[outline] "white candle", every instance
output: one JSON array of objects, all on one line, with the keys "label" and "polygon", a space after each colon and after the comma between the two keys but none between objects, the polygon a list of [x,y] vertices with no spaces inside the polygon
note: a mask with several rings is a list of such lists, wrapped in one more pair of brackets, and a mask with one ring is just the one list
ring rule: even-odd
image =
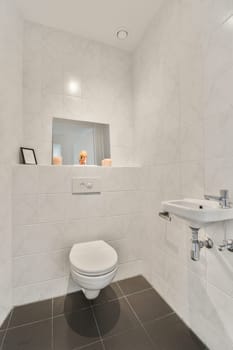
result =
[{"label": "white candle", "polygon": [[102,166],[106,166],[111,167],[112,165],[112,159],[103,159],[102,162]]},{"label": "white candle", "polygon": [[53,159],[53,165],[61,165],[62,163],[62,157],[58,156],[54,156]]}]

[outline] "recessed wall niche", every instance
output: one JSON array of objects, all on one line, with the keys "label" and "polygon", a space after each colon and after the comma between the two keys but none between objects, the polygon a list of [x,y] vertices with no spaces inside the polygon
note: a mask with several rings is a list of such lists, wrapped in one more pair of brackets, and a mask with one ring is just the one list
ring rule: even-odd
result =
[{"label": "recessed wall niche", "polygon": [[52,163],[55,163],[56,159],[61,160],[62,164],[67,165],[79,164],[79,156],[81,151],[86,151],[88,156],[87,159],[87,165],[101,165],[101,161],[106,158],[111,158],[110,151],[110,129],[108,124],[95,123],[91,122],[63,119],[57,118],[53,118],[52,137]]}]

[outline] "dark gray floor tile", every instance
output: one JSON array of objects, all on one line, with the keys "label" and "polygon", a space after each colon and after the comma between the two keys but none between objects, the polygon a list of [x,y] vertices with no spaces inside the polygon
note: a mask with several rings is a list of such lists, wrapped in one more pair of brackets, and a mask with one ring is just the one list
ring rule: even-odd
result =
[{"label": "dark gray floor tile", "polygon": [[123,295],[117,283],[113,283],[109,286],[108,286],[102,290],[101,289],[100,295],[95,299],[91,301],[92,305],[102,304],[116,299],[123,296]]},{"label": "dark gray floor tile", "polygon": [[125,299],[120,299],[115,301],[114,301],[103,304],[102,305],[94,306],[94,311],[100,331],[102,336],[106,336],[115,335],[119,333],[139,326],[139,324],[137,320]]},{"label": "dark gray floor tile", "polygon": [[90,301],[86,299],[82,291],[77,291],[79,292],[72,293],[65,296],[54,298],[53,303],[53,314],[54,316],[61,315],[61,314],[74,312],[90,307]]},{"label": "dark gray floor tile", "polygon": [[177,315],[174,314],[163,319],[155,321],[150,322],[145,324],[145,327],[152,339],[155,345],[158,345],[159,349],[168,350],[204,350],[205,348],[204,344],[200,341],[190,329],[179,319]]},{"label": "dark gray floor tile", "polygon": [[51,319],[46,321],[43,321],[32,324],[11,329],[8,330],[4,342],[3,346],[3,350],[51,350],[51,339],[52,323]]},{"label": "dark gray floor tile", "polygon": [[9,326],[10,328],[28,323],[32,323],[33,322],[47,319],[52,317],[52,301],[50,300],[44,300],[46,301],[42,301],[16,307],[13,310],[12,315]]},{"label": "dark gray floor tile", "polygon": [[8,326],[11,314],[11,312],[10,312],[2,324],[0,328],[0,330],[5,330]]},{"label": "dark gray floor tile", "polygon": [[[114,283],[102,290],[100,296],[91,302],[86,299],[82,292],[73,293],[53,300],[53,313],[55,317],[52,320],[52,300],[44,301],[14,308],[11,315],[5,321],[0,330],[0,350],[75,350],[80,349],[85,350],[103,350],[107,350],[203,350],[207,348],[182,321],[173,311],[142,276],[137,277]],[[104,339],[104,346],[99,336],[96,321],[99,329]],[[134,312],[143,323],[147,332],[143,329]]]},{"label": "dark gray floor tile", "polygon": [[82,346],[87,345],[96,341],[100,340],[97,329],[92,310],[90,308],[85,310],[81,310],[77,312],[63,315],[54,318],[53,321],[54,350],[72,350]]},{"label": "dark gray floor tile", "polygon": [[146,291],[132,295],[128,296],[127,298],[136,313],[141,321],[144,322],[154,320],[154,319],[162,317],[172,312],[174,312],[173,311],[159,295],[155,290],[151,289]]},{"label": "dark gray floor tile", "polygon": [[87,346],[86,346],[80,349],[83,350],[105,350],[101,342],[98,342],[91,345]]},{"label": "dark gray floor tile", "polygon": [[152,345],[148,337],[142,327],[138,328],[134,329],[122,334],[108,338],[104,340],[105,349],[108,350],[162,350]]},{"label": "dark gray floor tile", "polygon": [[151,288],[151,286],[144,277],[140,275],[135,277],[123,280],[118,282],[121,288],[126,295],[150,288]]}]

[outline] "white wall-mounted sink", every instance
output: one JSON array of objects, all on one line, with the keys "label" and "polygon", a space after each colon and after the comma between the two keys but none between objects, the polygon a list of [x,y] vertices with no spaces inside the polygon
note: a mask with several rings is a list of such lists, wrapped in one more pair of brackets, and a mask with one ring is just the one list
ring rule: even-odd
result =
[{"label": "white wall-mounted sink", "polygon": [[199,228],[206,224],[216,222],[222,221],[229,220],[233,219],[233,208],[221,208],[218,202],[213,201],[209,200],[189,199],[182,199],[180,200],[176,200],[166,201],[162,202],[162,209],[170,214],[176,215],[177,216],[188,221],[190,226],[194,227]]}]

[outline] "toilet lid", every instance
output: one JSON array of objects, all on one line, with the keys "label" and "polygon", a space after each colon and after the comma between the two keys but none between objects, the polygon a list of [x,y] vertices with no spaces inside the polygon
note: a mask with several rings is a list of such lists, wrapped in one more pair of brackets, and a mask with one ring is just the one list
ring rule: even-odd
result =
[{"label": "toilet lid", "polygon": [[107,273],[113,270],[117,266],[118,257],[116,252],[110,245],[100,239],[99,241],[80,243],[74,245],[71,250],[70,255],[70,262],[74,270],[82,274],[91,275],[99,275]]}]

